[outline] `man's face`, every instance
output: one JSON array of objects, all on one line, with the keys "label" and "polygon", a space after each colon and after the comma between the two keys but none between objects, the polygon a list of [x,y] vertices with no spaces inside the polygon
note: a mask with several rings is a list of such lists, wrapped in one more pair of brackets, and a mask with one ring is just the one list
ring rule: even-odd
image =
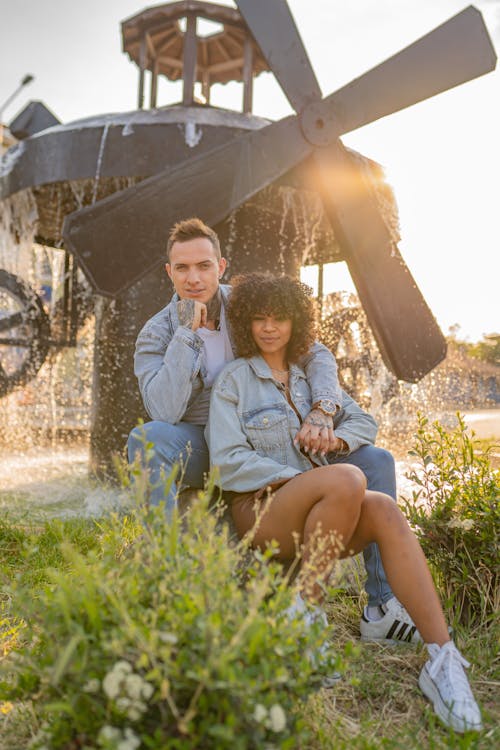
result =
[{"label": "man's face", "polygon": [[223,274],[226,267],[226,262],[224,258],[218,259],[214,248],[210,240],[204,236],[183,242],[174,242],[170,252],[170,263],[166,263],[166,270],[173,283],[175,290],[181,299],[194,299],[206,304],[217,292],[219,284],[219,279]]}]

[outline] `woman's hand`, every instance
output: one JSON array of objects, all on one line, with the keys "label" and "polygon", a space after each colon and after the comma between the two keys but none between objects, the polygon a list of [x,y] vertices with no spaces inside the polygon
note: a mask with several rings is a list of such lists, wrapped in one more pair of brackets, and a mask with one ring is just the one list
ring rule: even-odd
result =
[{"label": "woman's hand", "polygon": [[303,450],[312,454],[319,453],[323,456],[327,453],[349,449],[341,438],[336,437],[333,428],[333,417],[326,415],[318,409],[312,409],[305,419],[301,427],[294,440],[295,445],[299,445]]}]

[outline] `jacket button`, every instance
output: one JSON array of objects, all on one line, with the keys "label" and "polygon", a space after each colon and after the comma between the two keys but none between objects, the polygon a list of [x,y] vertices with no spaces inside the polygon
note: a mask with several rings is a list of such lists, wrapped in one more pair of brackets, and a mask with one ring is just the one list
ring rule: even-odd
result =
[{"label": "jacket button", "polygon": [[268,424],[268,420],[269,421],[267,417],[264,417],[262,421],[263,421],[263,424]]}]

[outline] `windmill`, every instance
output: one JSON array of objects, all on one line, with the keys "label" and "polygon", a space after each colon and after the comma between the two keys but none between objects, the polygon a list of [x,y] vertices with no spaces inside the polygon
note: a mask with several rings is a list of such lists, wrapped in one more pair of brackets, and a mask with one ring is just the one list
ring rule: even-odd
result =
[{"label": "windmill", "polygon": [[[414,383],[445,357],[445,340],[397,248],[397,237],[382,207],[376,165],[342,145],[340,136],[495,69],[496,56],[480,13],[472,6],[336,92],[323,97],[286,0],[236,0],[237,9],[198,0],[181,0],[148,8],[122,23],[123,48],[139,67],[138,109],[130,113],[99,116],[34,132],[10,151],[0,172],[0,199],[16,214],[16,201],[26,194],[38,241],[49,247],[65,247],[68,272],[75,282],[82,269],[96,296],[96,337],[91,438],[92,466],[108,466],[111,454],[123,446],[128,432],[141,412],[131,364],[135,336],[144,321],[164,304],[169,289],[165,274],[161,274],[167,233],[174,222],[195,214],[217,229],[232,273],[258,268],[297,273],[307,247],[307,263],[346,260],[385,363],[398,378]],[[251,115],[253,76],[271,69],[296,113],[274,123]],[[243,113],[235,113],[209,105],[210,85],[229,80],[243,81]],[[182,104],[157,108],[157,76],[183,80]],[[308,234],[295,222],[286,223],[282,212],[291,202],[315,229]],[[198,18],[216,21],[223,29],[204,38],[197,30]],[[151,74],[150,110],[143,109],[147,71]],[[203,106],[194,100],[194,83],[200,81],[206,102]],[[64,308],[73,312],[67,326],[75,332],[77,313],[69,302]],[[2,331],[18,318],[18,312],[2,321]]]},{"label": "windmill", "polygon": [[312,160],[327,215],[342,246],[352,276],[385,362],[399,379],[416,381],[444,358],[445,342],[424,300],[369,195],[362,172],[339,141],[341,135],[486,73],[495,67],[496,57],[480,13],[472,6],[373,69],[324,99],[286,0],[237,0],[237,7],[296,113],[264,128],[243,135],[112,196],[67,216],[63,231],[66,246],[76,255],[96,290],[105,294],[118,294],[139,279],[163,254],[167,229],[180,217],[197,215],[214,226],[258,192],[306,160]]}]

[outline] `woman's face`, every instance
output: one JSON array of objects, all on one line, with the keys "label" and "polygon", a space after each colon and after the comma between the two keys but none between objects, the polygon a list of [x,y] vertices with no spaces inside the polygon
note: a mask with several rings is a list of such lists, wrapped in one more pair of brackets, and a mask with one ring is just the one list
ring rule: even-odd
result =
[{"label": "woman's face", "polygon": [[292,321],[288,318],[282,319],[273,315],[263,314],[255,314],[252,320],[251,327],[252,336],[260,352],[264,354],[281,354],[285,355],[287,346],[292,334]]}]

